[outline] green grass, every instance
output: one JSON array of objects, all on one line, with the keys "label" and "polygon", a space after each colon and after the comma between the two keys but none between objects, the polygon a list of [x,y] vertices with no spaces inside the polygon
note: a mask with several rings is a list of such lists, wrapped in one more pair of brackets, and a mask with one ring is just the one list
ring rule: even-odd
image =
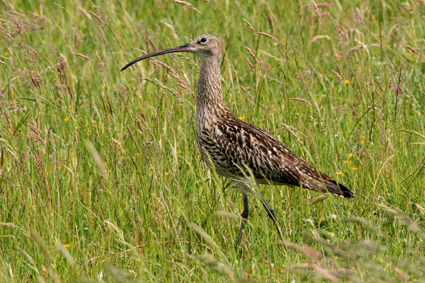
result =
[{"label": "green grass", "polygon": [[[329,1],[330,7],[306,6],[310,1],[207,1],[191,2],[201,13],[185,5],[166,1],[0,1],[0,230],[0,282],[100,282],[196,282],[252,280],[262,282],[342,281],[365,282],[424,282],[425,132],[425,41],[425,5],[419,1]],[[196,145],[194,99],[199,59],[192,54],[168,55],[156,58],[171,67],[175,72],[149,61],[139,63],[125,72],[119,72],[126,63],[141,55],[137,48],[146,52],[184,44],[202,33],[214,33],[223,44],[222,73],[223,99],[236,115],[269,131],[296,153],[354,191],[356,199],[350,201],[331,196],[311,204],[320,194],[296,188],[262,186],[261,190],[280,220],[287,248],[283,246],[273,225],[260,205],[252,198],[248,231],[240,250],[234,250],[242,208],[242,198],[225,180],[204,167]],[[258,31],[272,35],[278,42],[252,31],[244,19]]]}]

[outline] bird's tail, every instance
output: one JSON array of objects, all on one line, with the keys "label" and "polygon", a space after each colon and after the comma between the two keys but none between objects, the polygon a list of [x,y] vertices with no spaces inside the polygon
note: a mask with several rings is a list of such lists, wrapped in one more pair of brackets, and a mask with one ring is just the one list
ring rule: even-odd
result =
[{"label": "bird's tail", "polygon": [[343,197],[349,199],[354,198],[354,195],[348,188],[341,184],[333,180],[329,180],[330,183],[326,182],[326,186],[329,193],[335,194]]}]

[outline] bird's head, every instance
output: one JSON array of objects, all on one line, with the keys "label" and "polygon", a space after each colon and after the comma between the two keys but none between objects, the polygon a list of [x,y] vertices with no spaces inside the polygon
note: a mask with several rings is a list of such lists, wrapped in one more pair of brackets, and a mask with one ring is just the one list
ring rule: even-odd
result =
[{"label": "bird's head", "polygon": [[218,39],[213,35],[207,34],[198,37],[190,43],[189,42],[190,48],[190,52],[194,53],[200,57],[203,58],[216,56],[220,56],[221,52],[220,44]]},{"label": "bird's head", "polygon": [[132,61],[120,70],[122,71],[126,69],[132,65],[140,61],[151,57],[158,56],[164,54],[180,52],[189,52],[193,53],[197,55],[202,59],[213,57],[220,57],[221,51],[219,40],[213,35],[207,34],[198,37],[190,43],[180,46],[153,52],[142,56]]}]

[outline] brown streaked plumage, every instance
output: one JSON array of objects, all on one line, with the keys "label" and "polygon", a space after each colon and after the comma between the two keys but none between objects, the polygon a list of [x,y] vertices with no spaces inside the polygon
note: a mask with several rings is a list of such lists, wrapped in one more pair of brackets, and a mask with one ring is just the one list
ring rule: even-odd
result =
[{"label": "brown streaked plumage", "polygon": [[[215,166],[217,173],[231,179],[235,185],[243,194],[244,208],[242,215],[243,219],[238,239],[239,244],[242,232],[245,228],[245,222],[248,216],[248,195],[255,193],[250,174],[254,177],[256,184],[284,185],[302,187],[321,192],[327,192],[347,198],[354,198],[353,194],[349,189],[335,181],[296,155],[278,140],[270,134],[256,126],[243,121],[237,118],[224,103],[222,98],[220,64],[221,56],[221,50],[219,42],[215,36],[206,34],[200,36],[189,44],[150,53],[136,59],[125,66],[122,71],[137,62],[147,58],[167,53],[182,52],[193,52],[201,58],[201,63],[196,95],[196,129],[198,145],[203,159],[209,167]],[[274,212],[259,193],[263,205],[266,209],[269,216],[274,222],[280,235],[279,226]]]}]

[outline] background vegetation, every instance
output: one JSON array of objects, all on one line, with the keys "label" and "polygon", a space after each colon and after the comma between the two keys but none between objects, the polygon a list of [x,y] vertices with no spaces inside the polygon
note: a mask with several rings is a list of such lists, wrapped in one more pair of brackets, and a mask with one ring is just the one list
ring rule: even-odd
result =
[{"label": "background vegetation", "polygon": [[[44,1],[2,0],[0,6],[0,282],[7,282],[159,282],[194,282],[251,280],[262,282],[340,281],[367,282],[423,282],[425,266],[424,252],[425,84],[424,26],[425,6],[423,1],[299,1],[197,1],[190,4],[179,1]],[[273,225],[257,202],[251,198],[252,208],[247,232],[239,251],[234,250],[242,208],[242,198],[225,180],[203,166],[195,141],[195,92],[199,60],[192,54],[167,55],[140,63],[121,74],[120,68],[142,53],[183,44],[206,32],[219,36],[223,49],[222,67],[224,100],[238,117],[268,130],[296,153],[354,191],[357,198],[351,201],[294,188],[263,186],[261,190],[280,220],[286,242],[281,242]]]}]

